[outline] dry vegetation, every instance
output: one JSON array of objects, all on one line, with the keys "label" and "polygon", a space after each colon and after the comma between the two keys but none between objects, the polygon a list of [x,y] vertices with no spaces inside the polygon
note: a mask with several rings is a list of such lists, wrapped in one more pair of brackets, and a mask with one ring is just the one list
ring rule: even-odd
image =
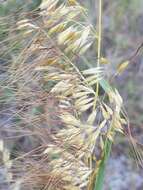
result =
[{"label": "dry vegetation", "polygon": [[[75,0],[70,0],[63,3],[58,0],[47,0],[40,4],[39,10],[28,12],[22,11],[18,13],[18,17],[13,18],[13,14],[0,18],[0,24],[4,29],[3,38],[0,43],[1,51],[1,58],[6,61],[1,65],[1,86],[0,90],[1,118],[4,118],[1,128],[1,135],[2,167],[6,168],[7,172],[5,182],[8,182],[13,189],[18,189],[69,190],[92,189],[99,190],[102,188],[105,165],[109,155],[112,143],[116,134],[128,131],[128,120],[122,108],[122,99],[117,90],[109,85],[104,64],[109,61],[101,55],[101,34],[102,2],[99,0],[99,19],[98,24],[95,28],[88,20],[88,11]],[[94,58],[97,64],[94,67],[89,63],[93,61],[85,58],[89,51],[94,51]],[[128,62],[125,62],[120,65],[116,74],[124,69]]]}]

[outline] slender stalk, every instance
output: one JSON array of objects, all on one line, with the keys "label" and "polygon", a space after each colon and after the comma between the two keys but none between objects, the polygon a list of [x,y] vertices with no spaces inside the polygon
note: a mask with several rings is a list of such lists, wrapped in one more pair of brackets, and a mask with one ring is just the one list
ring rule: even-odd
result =
[{"label": "slender stalk", "polygon": [[99,10],[98,25],[98,56],[97,65],[99,68],[100,64],[101,50],[101,46],[102,32],[102,0],[99,0]]},{"label": "slender stalk", "polygon": [[[100,65],[101,51],[101,46],[102,32],[102,0],[99,0],[99,10],[98,25],[98,46],[97,61],[97,67],[101,66]],[[96,91],[98,97],[99,89],[99,84],[97,81],[97,84]]]},{"label": "slender stalk", "polygon": [[[99,9],[98,24],[98,42],[97,57],[97,67],[101,66],[100,65],[101,51],[101,47],[102,33],[102,0],[99,0],[99,8],[97,9]],[[99,94],[99,82],[97,82],[96,87],[96,93],[94,105],[94,108],[95,110],[97,98]]]},{"label": "slender stalk", "polygon": [[[93,173],[93,188],[91,189],[96,190],[101,190],[103,189],[104,177],[106,162],[107,161],[111,151],[112,142],[108,140],[106,140],[105,145],[104,151],[102,157],[102,158],[98,165],[99,165],[98,174],[96,168],[95,171]],[[101,53],[101,48],[102,32],[102,0],[99,0],[99,9],[98,26],[98,47],[97,58],[98,56],[97,63],[97,67],[101,66],[100,65]],[[97,81],[96,89],[95,106],[96,108],[96,100],[99,94],[99,83]]]},{"label": "slender stalk", "polygon": [[94,185],[94,189],[92,190],[102,190],[103,188],[104,179],[105,171],[106,163],[109,157],[111,151],[112,143],[111,141],[107,140],[105,143],[105,148],[102,160],[101,161],[99,167],[98,175],[96,177],[95,183]]}]

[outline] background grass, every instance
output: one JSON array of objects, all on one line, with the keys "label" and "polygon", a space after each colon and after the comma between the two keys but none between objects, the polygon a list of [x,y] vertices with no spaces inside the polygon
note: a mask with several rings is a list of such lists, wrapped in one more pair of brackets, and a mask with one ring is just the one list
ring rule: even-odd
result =
[{"label": "background grass", "polygon": [[[120,0],[116,1],[112,0],[104,0],[103,23],[103,33],[102,54],[107,57],[110,63],[107,67],[109,77],[116,69],[118,64],[124,60],[127,60],[136,50],[141,43],[142,43],[143,37],[142,38],[143,31],[142,27],[143,23],[143,15],[142,11],[143,7],[143,3],[142,0]],[[131,129],[136,138],[142,143],[143,141],[142,131],[143,115],[142,117],[143,109],[143,95],[142,97],[143,89],[142,81],[143,79],[143,67],[142,50],[134,60],[133,64],[129,65],[128,69],[120,76],[118,76],[114,82],[118,88],[124,99],[125,106],[127,110],[131,123]],[[96,25],[97,21],[97,17],[98,13],[97,8],[98,7],[97,3],[93,0],[87,1],[85,0],[80,2],[86,5],[89,10],[89,19]],[[0,6],[0,14],[5,15],[8,13],[19,10],[20,12],[21,1],[19,4],[15,4],[14,1],[9,1],[9,4],[5,5],[5,7]],[[120,145],[112,149],[114,150],[113,154],[119,154],[119,151],[123,151],[126,155],[130,152],[128,144],[122,136],[117,139],[117,142],[120,142]],[[11,56],[18,53],[21,47],[22,49],[21,44],[13,42],[10,51],[6,56],[2,55],[2,60],[10,61]],[[6,39],[10,34],[7,33],[7,26],[2,24],[2,27],[0,27],[0,40]],[[24,9],[29,11],[36,7],[39,2],[37,0],[35,5],[31,5],[25,7]],[[12,93],[9,88],[6,92],[6,96],[11,96]],[[92,57],[93,56],[92,52],[88,56]],[[14,22],[13,18],[8,22]],[[5,47],[10,46],[6,42]],[[92,63],[89,64],[94,65],[94,58]],[[131,154],[131,159],[133,157]]]}]

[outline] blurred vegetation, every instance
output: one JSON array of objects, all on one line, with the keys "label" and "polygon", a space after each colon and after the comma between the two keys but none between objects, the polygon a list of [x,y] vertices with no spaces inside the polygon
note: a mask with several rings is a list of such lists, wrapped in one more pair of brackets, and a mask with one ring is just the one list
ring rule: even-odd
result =
[{"label": "blurred vegetation", "polygon": [[7,0],[3,3],[1,3],[0,8],[0,16],[6,16],[8,14],[15,13],[15,14],[21,11],[32,11],[34,10],[40,5],[41,1],[42,0],[33,0],[24,2],[26,1],[24,0]]},{"label": "blurred vegetation", "polygon": [[[142,27],[143,23],[143,15],[142,11],[143,5],[143,0],[120,0],[116,1],[112,0],[104,0],[103,23],[103,32],[102,53],[103,57],[106,57],[110,64],[105,65],[106,70],[106,74],[108,78],[116,72],[117,67],[120,63],[129,59],[136,50],[141,43],[143,39],[142,37],[143,31]],[[24,19],[26,13],[30,19],[37,16],[41,0],[37,0],[29,1],[26,4],[24,0],[9,0],[0,4],[0,41],[4,42],[0,44],[1,49],[0,56],[1,72],[5,71],[6,65],[12,63],[17,57],[22,50],[25,45],[30,39],[26,37],[21,40],[21,31],[15,31],[15,27],[17,27],[17,23],[19,19]],[[141,135],[139,133],[142,129],[143,118],[142,114],[143,110],[143,100],[142,96],[143,90],[142,82],[143,78],[143,66],[142,51],[140,51],[136,58],[131,63],[127,69],[124,73],[116,77],[115,81],[113,81],[113,85],[117,86],[124,100],[125,106],[131,122],[131,129],[135,134],[136,138],[142,141]],[[80,2],[85,5],[89,11],[89,19],[95,27],[97,25],[98,11],[98,5],[97,1],[91,0],[84,0]],[[11,88],[5,88],[3,96],[0,101],[4,101],[3,98],[7,99],[9,101],[6,103],[15,101],[16,92]],[[37,115],[42,115],[44,111],[42,105],[38,104],[29,111],[33,118],[39,116]],[[95,66],[95,61],[96,57],[94,55],[94,51],[93,46],[87,56],[90,60],[90,68],[91,67]],[[81,69],[87,69],[87,65],[89,64],[88,60],[86,60],[81,55],[82,59],[78,61],[81,65],[78,67]],[[49,91],[54,84],[50,82],[47,87],[45,83],[42,87],[42,89]],[[21,118],[17,115],[14,119],[15,119],[16,123],[21,122]],[[11,37],[11,33],[17,36],[11,40],[6,40]],[[122,142],[122,137],[118,139]],[[22,59],[20,57],[19,63]],[[11,14],[11,17],[7,16]]]},{"label": "blurred vegetation", "polygon": [[[143,36],[142,38],[143,31],[142,27],[143,23],[143,11],[142,13],[143,5],[143,0],[120,0],[116,1],[112,0],[104,0],[103,25],[103,42],[102,46],[103,54],[107,57],[111,64],[108,68],[110,73],[114,72],[118,64],[125,60],[127,60],[132,56],[143,41]],[[125,105],[130,118],[133,125],[132,127],[140,126],[142,129],[142,124],[143,100],[141,95],[143,92],[143,87],[141,83],[143,76],[143,57],[142,59],[143,52],[142,48],[138,54],[128,67],[128,68],[122,75],[117,77],[115,82],[118,87],[120,92],[123,96]],[[98,4],[97,1],[92,0],[88,1],[84,0],[85,4],[90,8],[88,9],[93,11],[89,13],[91,14],[90,19],[96,24],[96,20],[98,12],[97,8]],[[95,7],[97,11],[94,11]]]}]

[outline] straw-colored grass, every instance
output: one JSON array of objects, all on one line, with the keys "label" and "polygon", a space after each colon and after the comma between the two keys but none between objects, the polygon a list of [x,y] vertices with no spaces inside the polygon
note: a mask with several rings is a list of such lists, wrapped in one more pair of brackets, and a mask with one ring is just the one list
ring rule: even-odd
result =
[{"label": "straw-colored grass", "polygon": [[[2,48],[1,55],[3,59],[6,57],[8,63],[2,66],[3,70],[3,78],[1,82],[1,97],[0,102],[3,107],[1,113],[8,118],[0,129],[6,132],[7,139],[12,139],[13,145],[8,160],[12,159],[7,167],[11,175],[8,179],[9,183],[15,188],[19,189],[68,190],[81,190],[79,189],[99,190],[102,188],[105,165],[110,152],[112,142],[116,133],[123,133],[123,126],[126,122],[123,116],[122,107],[122,99],[117,90],[111,87],[107,79],[103,62],[108,61],[101,56],[102,10],[102,1],[99,0],[99,22],[96,29],[87,19],[88,11],[76,1],[67,1],[63,3],[58,0],[47,0],[41,3],[38,11],[34,12],[23,12],[15,19],[11,18],[8,28],[7,36],[0,42]],[[89,60],[87,60],[86,55],[94,49],[97,64],[92,68]],[[3,20],[8,21],[9,17],[4,17],[0,19],[0,24],[3,24]],[[82,62],[86,65],[84,70],[80,66]],[[9,120],[11,126],[6,126]],[[18,47],[15,49],[16,41]],[[22,142],[17,141],[22,138]],[[5,159],[3,163],[8,163]]]}]

